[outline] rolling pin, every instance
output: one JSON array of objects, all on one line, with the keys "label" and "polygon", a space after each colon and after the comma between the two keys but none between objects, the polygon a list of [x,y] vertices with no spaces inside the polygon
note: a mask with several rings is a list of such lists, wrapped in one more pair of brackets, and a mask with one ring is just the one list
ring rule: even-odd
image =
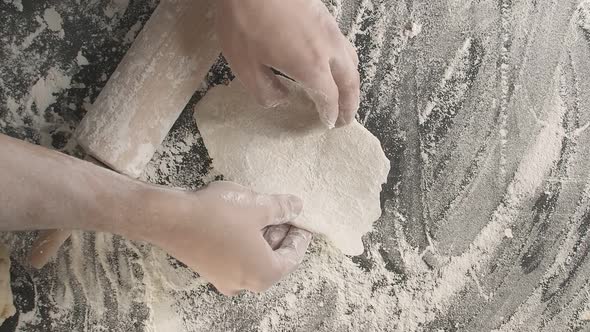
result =
[{"label": "rolling pin", "polygon": [[[194,93],[198,88],[220,52],[214,30],[214,0],[162,0],[77,128],[75,138],[88,155],[87,160],[104,165],[118,172],[134,178],[138,178]],[[41,268],[56,254],[59,248],[71,234],[71,230],[49,230],[41,232],[29,255],[29,261],[35,268]]]}]

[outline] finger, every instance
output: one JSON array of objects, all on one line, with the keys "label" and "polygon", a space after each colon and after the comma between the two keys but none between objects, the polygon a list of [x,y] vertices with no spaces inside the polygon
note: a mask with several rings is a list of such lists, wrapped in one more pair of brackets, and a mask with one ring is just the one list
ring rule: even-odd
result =
[{"label": "finger", "polygon": [[263,238],[252,244],[254,251],[258,253],[255,261],[251,263],[253,273],[248,278],[243,288],[255,292],[261,292],[266,290],[279,281],[287,274],[295,269],[297,265],[301,262],[311,240],[312,234],[304,230],[291,226],[285,237],[281,243],[278,249],[273,251]]},{"label": "finger", "polygon": [[248,272],[244,277],[239,288],[255,292],[262,292],[268,289],[282,278],[284,273],[282,271],[281,266],[275,252],[261,234],[259,240],[249,244],[249,251],[254,253],[245,258],[244,264],[249,267]]},{"label": "finger", "polygon": [[257,203],[264,206],[268,209],[269,217],[264,226],[277,225],[289,222],[295,219],[301,212],[303,207],[303,203],[301,199],[293,195],[258,195],[264,199],[257,199]]},{"label": "finger", "polygon": [[28,257],[29,262],[34,268],[40,269],[50,261],[56,254],[63,243],[68,239],[71,234],[71,230],[57,229],[59,230],[50,230],[42,231],[34,243]]},{"label": "finger", "polygon": [[280,245],[286,236],[291,226],[287,224],[281,224],[279,225],[268,226],[264,232],[264,238],[273,250],[277,249]]},{"label": "finger", "polygon": [[239,81],[243,84],[247,91],[255,97],[259,104],[265,107],[275,107],[285,100],[288,94],[288,91],[269,67],[257,63],[241,62],[237,61],[229,64]]},{"label": "finger", "polygon": [[287,235],[279,248],[275,250],[283,275],[290,273],[302,262],[306,251],[311,241],[312,235],[311,233],[302,229],[295,227],[291,227]]},{"label": "finger", "polygon": [[344,37],[347,51],[353,62],[356,68],[358,69],[359,61],[359,59],[357,51],[354,45],[345,37]]},{"label": "finger", "polygon": [[328,69],[318,71],[309,81],[301,81],[302,84],[307,87],[307,91],[310,97],[314,102],[320,117],[320,120],[331,129],[335,127],[339,112],[338,101],[338,88],[331,72],[329,69]]},{"label": "finger", "polygon": [[336,123],[337,126],[342,126],[352,122],[358,109],[360,101],[360,78],[357,68],[349,57],[345,56],[333,59],[330,63],[331,67],[331,71],[338,88],[338,93],[339,97],[338,101],[339,107],[339,113],[338,120]]}]

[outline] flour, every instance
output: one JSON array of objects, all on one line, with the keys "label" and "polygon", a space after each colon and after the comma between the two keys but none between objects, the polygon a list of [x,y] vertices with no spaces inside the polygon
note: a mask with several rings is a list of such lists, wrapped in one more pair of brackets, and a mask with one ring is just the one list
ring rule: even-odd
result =
[{"label": "flour", "polygon": [[65,33],[62,26],[63,22],[61,15],[58,13],[54,7],[52,7],[45,10],[43,17],[47,25],[48,29],[54,32],[57,32],[60,38],[64,38],[65,34]]},{"label": "flour", "polygon": [[79,50],[76,59],[76,61],[79,66],[85,66],[89,64],[88,59],[83,55],[81,50]]},{"label": "flour", "polygon": [[[426,2],[367,0],[360,1],[334,0],[329,2],[361,56],[362,104],[358,118],[383,142],[395,168],[384,194],[384,211],[373,232],[364,237],[365,251],[361,257],[347,257],[321,238],[315,237],[302,265],[284,280],[264,294],[245,293],[231,299],[218,295],[204,280],[153,246],[129,241],[113,235],[76,232],[53,263],[44,270],[30,273],[35,289],[33,310],[19,313],[19,331],[274,331],[504,331],[539,331],[588,330],[590,305],[590,266],[587,259],[590,161],[588,123],[588,36],[590,32],[590,1],[559,2],[469,1]],[[31,13],[18,39],[3,35],[1,49],[9,57],[0,75],[0,126],[29,139],[50,128],[75,126],[75,122],[65,122],[53,113],[64,106],[81,119],[80,106],[91,103],[95,95],[76,95],[77,81],[66,84],[69,77],[80,77],[75,51],[111,65],[83,83],[98,91],[115,68],[125,48],[149,13],[137,14],[133,0],[123,12],[124,2],[80,2],[68,0],[54,9],[68,23],[81,17],[88,20],[97,45],[107,40],[107,51],[93,51],[91,41],[70,52],[69,58],[57,54],[59,43],[75,41],[66,23],[63,41],[44,19],[45,6]],[[145,171],[141,179],[164,185],[195,189],[222,176],[212,167],[193,119],[192,109],[184,113]],[[463,193],[484,192],[479,200],[468,202],[462,194],[448,203],[454,210],[469,211],[491,201],[496,193],[500,198],[481,219],[465,218],[450,230],[450,236],[467,241],[466,249],[454,255],[441,254],[446,241],[433,235],[426,248],[418,246],[407,228],[413,225],[447,227],[433,208],[456,193],[445,188],[463,180]],[[459,114],[448,136],[437,135],[438,143],[412,150],[412,127],[399,124],[405,121],[419,124],[419,114],[428,122],[440,114],[440,104]],[[547,79],[537,75],[554,69],[557,50],[564,53],[562,74],[570,80],[562,86],[546,88]],[[23,262],[31,237],[2,234],[17,262]],[[482,48],[482,71],[471,87],[466,77],[475,70],[468,60],[477,56],[465,43]],[[30,90],[37,84],[37,101],[66,100],[39,112]],[[401,186],[411,177],[420,177],[427,189]],[[413,153],[429,161],[413,169],[407,164]],[[473,161],[469,146],[481,147],[483,163]],[[554,212],[541,197],[553,197],[562,190]],[[485,171],[501,169],[508,188],[496,185],[497,173]],[[422,207],[429,220],[410,217],[407,213]],[[563,22],[578,38],[563,36],[557,22]],[[477,222],[483,226],[470,237],[464,229]],[[490,140],[479,137],[473,127],[494,133]],[[20,1],[3,0],[16,13]],[[118,30],[123,15],[130,17],[124,29]],[[539,260],[538,268],[528,268],[530,258]],[[398,202],[416,203],[404,211]],[[562,90],[563,98],[553,95],[554,90]],[[122,43],[112,46],[111,37]],[[438,264],[425,264],[432,257]],[[396,182],[405,172],[411,175]],[[465,105],[453,102],[465,98]],[[564,174],[553,170],[563,166]]]},{"label": "flour", "polygon": [[6,105],[9,111],[16,114],[19,108],[19,105],[13,97],[8,96]]},{"label": "flour", "polygon": [[206,146],[213,161],[213,166],[229,180],[236,182],[261,193],[271,194],[282,193],[294,194],[302,199],[304,207],[302,214],[293,221],[293,225],[324,235],[346,254],[357,255],[363,252],[361,236],[371,230],[371,225],[381,214],[379,194],[389,171],[389,162],[385,156],[377,139],[356,122],[344,128],[329,130],[323,126],[313,103],[305,91],[293,82],[283,79],[284,84],[291,90],[287,105],[268,109],[262,107],[244,90],[239,82],[234,81],[229,88],[220,86],[210,90],[195,108],[195,117]]},{"label": "flour", "polygon": [[504,231],[504,236],[507,238],[512,239],[514,237],[513,234],[512,229],[510,228],[506,228]]},{"label": "flour", "polygon": [[56,94],[70,87],[71,77],[67,75],[57,68],[50,68],[45,77],[41,77],[31,88],[31,95],[32,101],[36,106],[38,112],[44,112],[47,108],[47,107],[56,102]]},{"label": "flour", "polygon": [[3,3],[11,4],[14,6],[17,11],[22,12],[23,10],[22,0],[2,0],[5,2]]},{"label": "flour", "polygon": [[38,36],[42,34],[47,28],[47,25],[43,19],[39,16],[35,16],[35,20],[39,26],[36,30],[24,38],[24,39],[19,47],[13,47],[13,52],[16,53],[20,51],[24,50],[30,47]]},{"label": "flour", "polygon": [[418,23],[414,22],[412,22],[406,26],[403,32],[404,36],[410,39],[417,37],[422,31],[422,25]]},{"label": "flour", "polygon": [[129,0],[112,0],[109,5],[108,5],[104,11],[105,15],[110,18],[112,18],[116,16],[122,16],[125,12],[127,9],[129,4]]}]

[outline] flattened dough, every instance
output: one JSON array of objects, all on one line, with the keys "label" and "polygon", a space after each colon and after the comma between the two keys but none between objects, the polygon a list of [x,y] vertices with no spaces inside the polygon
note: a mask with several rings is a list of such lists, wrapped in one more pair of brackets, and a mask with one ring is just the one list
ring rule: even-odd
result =
[{"label": "flattened dough", "polygon": [[264,193],[290,193],[303,198],[304,212],[292,223],[297,226],[324,235],[345,254],[358,255],[364,251],[361,236],[371,230],[372,224],[381,215],[380,198],[381,185],[386,181],[390,163],[384,154],[379,141],[367,130],[357,122],[343,128],[329,130],[321,123],[314,104],[303,90],[296,83],[282,79],[290,91],[289,103],[269,110],[259,106],[236,80],[229,87],[219,86],[210,90],[195,108],[195,118],[206,147],[213,161],[213,167],[230,180]]}]

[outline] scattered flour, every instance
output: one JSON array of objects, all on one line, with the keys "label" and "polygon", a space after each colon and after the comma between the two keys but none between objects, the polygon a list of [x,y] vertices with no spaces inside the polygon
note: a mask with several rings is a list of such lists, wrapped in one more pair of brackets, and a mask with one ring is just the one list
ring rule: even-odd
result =
[{"label": "scattered flour", "polygon": [[89,63],[86,57],[83,55],[81,50],[79,50],[76,59],[78,65],[81,66],[85,66],[89,64]]},{"label": "scattered flour", "polygon": [[[370,242],[364,257],[371,267],[367,268],[336,251],[320,239],[314,241],[302,266],[270,291],[258,295],[246,293],[232,299],[222,297],[210,289],[204,280],[187,269],[181,267],[160,250],[144,244],[129,242],[112,235],[76,233],[48,273],[58,277],[44,293],[56,307],[50,314],[53,330],[59,330],[60,324],[72,320],[72,307],[87,303],[83,313],[75,312],[84,319],[82,330],[117,330],[130,321],[140,324],[134,318],[145,310],[151,310],[146,327],[148,331],[295,331],[428,331],[431,323],[456,318],[447,314],[454,298],[476,284],[484,299],[491,290],[485,282],[478,281],[486,265],[495,259],[494,252],[512,237],[512,230],[522,225],[517,211],[524,211],[556,159],[563,136],[561,125],[565,112],[563,102],[557,98],[546,104],[550,109],[537,128],[515,174],[507,174],[510,187],[487,225],[478,235],[464,255],[453,257],[441,257],[442,264],[434,270],[423,264],[423,252],[411,245],[403,235],[402,224],[409,222],[388,200],[380,223],[396,226],[395,249]],[[364,92],[369,90],[371,81],[378,73],[381,49],[384,45],[390,14],[385,3],[367,0],[350,9],[343,5],[344,1],[334,1],[337,13],[357,18],[349,38],[370,49],[371,58],[365,67]],[[43,113],[71,83],[72,72],[52,67],[35,80],[30,93],[23,97],[6,95],[6,109],[16,117],[3,118],[13,125],[24,114],[32,120],[35,127],[46,126]],[[578,224],[569,225],[567,241],[562,244],[556,261],[548,269],[539,285],[510,318],[506,316],[501,331],[540,330],[547,320],[541,318],[548,304],[543,283],[562,273],[576,247]],[[185,185],[183,181],[175,182],[173,175],[180,169],[201,160],[192,160],[195,148],[201,146],[199,134],[183,132],[164,143],[146,173],[150,180],[169,185]],[[33,44],[35,39],[45,30],[55,33],[56,22],[63,26],[60,13],[51,13],[34,18],[39,26],[17,46],[19,52]],[[393,271],[383,252],[392,252],[401,251],[404,275]],[[20,315],[21,327],[39,322],[41,318],[37,310]],[[125,1],[111,2],[111,17],[124,13],[128,5]],[[577,313],[577,320],[586,321],[590,319],[588,309]],[[580,28],[590,30],[588,15],[578,21]],[[129,43],[140,27],[136,24],[124,38]],[[581,205],[572,220],[582,220],[586,205]],[[503,62],[500,69],[506,77],[510,76],[510,66]],[[501,127],[500,136],[510,141],[508,127]],[[587,285],[577,296],[588,302]],[[377,91],[386,92],[394,86],[387,82]],[[580,13],[588,13],[589,1],[580,6]],[[209,171],[203,182],[208,182],[218,175]],[[205,171],[200,170],[186,175],[197,177]],[[34,283],[39,284],[47,281],[37,276]],[[125,325],[125,329],[138,330],[134,325]],[[428,25],[424,24],[424,33],[429,34]],[[468,2],[454,1],[461,7]],[[21,1],[11,1],[16,8]],[[461,47],[457,58],[462,61]],[[499,303],[504,298],[491,298]],[[453,63],[453,55],[449,54],[449,62]],[[77,58],[79,66],[86,62]],[[31,109],[33,102],[39,112]],[[420,112],[428,118],[430,112]],[[540,322],[536,326],[528,321]]]},{"label": "scattered flour", "polygon": [[[445,70],[443,77],[439,83],[439,89],[443,89],[449,80],[453,79],[457,79],[457,75],[465,75],[465,73],[457,72],[457,68],[463,68],[462,64],[466,61],[469,54],[469,49],[472,44],[472,38],[466,38],[461,48],[457,51],[453,60],[447,67]],[[435,94],[430,101],[429,101],[424,110],[420,113],[419,118],[420,124],[424,124],[428,119],[431,115],[436,106],[443,101],[438,99]],[[464,90],[463,93],[467,93]]]},{"label": "scattered flour", "polygon": [[508,228],[507,227],[504,231],[504,236],[507,238],[512,239],[514,237],[513,234],[512,229]]},{"label": "scattered flour", "polygon": [[415,38],[417,36],[422,32],[422,25],[418,23],[414,22],[413,22],[409,24],[408,24],[404,30],[403,32],[404,36],[405,36],[409,39]]},{"label": "scattered flour", "polygon": [[22,0],[2,0],[5,2],[3,3],[11,4],[14,6],[17,11],[22,12],[23,10]]},{"label": "scattered flour", "polygon": [[33,32],[26,37],[25,37],[23,41],[19,47],[13,47],[13,52],[17,54],[17,50],[20,51],[24,50],[30,47],[35,39],[43,32],[47,29],[47,25],[44,21],[40,16],[35,16],[35,20],[39,25],[39,27]]},{"label": "scattered flour", "polygon": [[109,5],[108,4],[106,8],[104,11],[105,15],[110,18],[114,18],[116,16],[120,16],[124,14],[127,9],[129,4],[129,0],[112,0]]},{"label": "scattered flour", "polygon": [[10,96],[8,96],[6,106],[7,106],[9,111],[15,114],[18,110],[20,106],[19,107],[19,103],[17,103],[15,99]]},{"label": "scattered flour", "polygon": [[36,106],[38,112],[44,112],[47,108],[47,107],[56,102],[57,94],[70,87],[71,80],[71,76],[69,76],[57,68],[53,67],[48,70],[48,71],[45,77],[41,77],[31,88],[31,99]]},{"label": "scattered flour", "polygon": [[57,32],[60,38],[64,38],[65,34],[65,33],[62,26],[63,22],[61,15],[58,13],[54,7],[49,7],[51,8],[46,9],[44,13],[43,18],[45,21],[47,25],[48,29],[54,32]]}]

